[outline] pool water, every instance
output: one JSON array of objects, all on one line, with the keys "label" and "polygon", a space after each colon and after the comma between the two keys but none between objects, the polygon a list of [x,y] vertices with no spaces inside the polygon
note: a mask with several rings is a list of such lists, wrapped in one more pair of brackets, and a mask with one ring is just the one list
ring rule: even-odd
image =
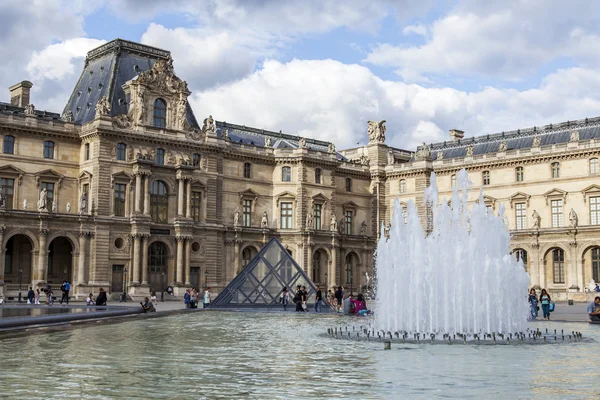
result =
[{"label": "pool water", "polygon": [[[210,311],[152,319],[142,319],[109,325],[98,322],[83,328],[11,338],[0,341],[2,395],[12,398],[55,398],[102,399],[106,398],[201,399],[247,398],[252,399],[308,399],[319,398],[384,399],[404,398],[409,399],[480,399],[587,399],[600,398],[600,373],[597,366],[597,343],[497,346],[459,345],[395,345],[387,352],[381,342],[360,342],[328,338],[324,333],[328,327],[345,325],[349,320],[341,315],[280,313],[247,313]],[[537,322],[534,328],[576,330],[600,343],[600,327],[582,323]]]}]

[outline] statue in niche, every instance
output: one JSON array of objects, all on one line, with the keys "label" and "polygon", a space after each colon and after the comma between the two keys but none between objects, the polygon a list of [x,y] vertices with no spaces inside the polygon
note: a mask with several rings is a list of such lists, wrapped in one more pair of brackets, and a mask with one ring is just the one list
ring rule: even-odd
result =
[{"label": "statue in niche", "polygon": [[331,153],[335,153],[336,149],[335,151],[335,144],[333,143],[329,143],[328,146],[328,153],[333,154]]},{"label": "statue in niche", "polygon": [[569,213],[570,228],[576,228],[578,225],[578,217],[576,213],[572,207]]},{"label": "statue in niche", "polygon": [[79,214],[86,215],[84,214],[88,214],[88,194],[87,192],[83,192],[80,198],[79,207]]},{"label": "statue in niche", "polygon": [[38,210],[41,211],[47,211],[47,189],[45,188],[43,188],[40,192],[38,203]]},{"label": "statue in niche", "polygon": [[386,121],[384,120],[378,122],[372,121],[368,121],[368,127],[367,131],[369,138],[369,143],[384,143],[385,139],[386,126],[385,125]]},{"label": "statue in niche", "polygon": [[533,220],[533,224],[532,228],[535,229],[539,229],[540,227],[541,218],[539,214],[538,214],[536,210],[534,210],[532,216]]},{"label": "statue in niche", "polygon": [[187,108],[186,110],[187,101],[186,99],[182,99],[178,101],[177,110],[177,125],[179,130],[185,130],[186,126],[186,120]]},{"label": "statue in niche", "polygon": [[71,205],[69,201],[66,206],[66,212],[69,213],[70,213],[71,209]]},{"label": "statue in niche", "polygon": [[539,136],[535,136],[533,140],[532,148],[533,147],[540,147],[541,143],[541,140]]},{"label": "statue in niche", "polygon": [[499,146],[498,151],[499,152],[506,152],[507,148],[507,143],[506,141],[502,141]]},{"label": "statue in niche", "polygon": [[472,145],[468,147],[466,153],[466,157],[471,157],[473,156],[473,152],[474,148]]},{"label": "statue in niche", "polygon": [[265,141],[265,147],[272,147],[272,139],[269,137],[267,137]]},{"label": "statue in niche", "polygon": [[366,221],[362,220],[364,221],[361,224],[360,235],[365,236],[367,235],[367,225]]},{"label": "statue in niche", "polygon": [[240,213],[239,208],[235,210],[234,215],[234,219],[233,223],[234,227],[238,227],[239,226],[240,218]]},{"label": "statue in niche", "polygon": [[216,125],[215,121],[212,116],[213,115],[209,115],[208,117],[204,119],[203,123],[202,132],[203,132],[208,135],[209,134],[216,135]]},{"label": "statue in niche", "polygon": [[575,130],[571,132],[570,139],[569,141],[572,142],[578,142],[579,140],[579,132]]},{"label": "statue in niche", "polygon": [[338,225],[338,229],[340,234],[344,234],[345,232],[345,228],[344,230],[345,225],[345,221],[343,216],[339,221]]},{"label": "statue in niche", "polygon": [[330,224],[330,231],[334,232],[337,231],[337,223],[336,216],[335,212],[333,212],[331,217]]},{"label": "statue in niche", "polygon": [[6,207],[6,202],[5,187],[3,186],[1,187],[0,188],[0,209],[5,209]]},{"label": "statue in niche", "polygon": [[266,211],[264,211],[262,216],[261,223],[261,228],[266,229],[268,229],[269,228],[268,215]]},{"label": "statue in niche", "polygon": [[309,211],[307,212],[306,223],[306,228],[309,229],[313,229],[313,215],[311,211]]},{"label": "statue in niche", "polygon": [[23,210],[26,210],[27,208],[28,203],[26,199],[24,199],[23,202]]},{"label": "statue in niche", "polygon": [[144,94],[144,92],[140,92],[138,95],[137,100],[137,122],[141,124],[143,123],[143,119],[145,114],[146,108]]},{"label": "statue in niche", "polygon": [[111,110],[110,102],[106,96],[103,96],[103,97],[99,99],[97,103],[95,108],[97,117],[98,116],[102,116],[109,115]]}]

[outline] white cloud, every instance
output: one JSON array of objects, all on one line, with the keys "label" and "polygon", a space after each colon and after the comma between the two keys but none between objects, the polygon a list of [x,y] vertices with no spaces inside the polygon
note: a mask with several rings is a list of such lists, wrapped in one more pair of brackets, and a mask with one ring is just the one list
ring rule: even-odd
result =
[{"label": "white cloud", "polygon": [[427,27],[421,24],[416,24],[418,25],[411,25],[404,27],[402,31],[404,35],[414,34],[418,35],[423,36],[427,35],[428,32]]}]

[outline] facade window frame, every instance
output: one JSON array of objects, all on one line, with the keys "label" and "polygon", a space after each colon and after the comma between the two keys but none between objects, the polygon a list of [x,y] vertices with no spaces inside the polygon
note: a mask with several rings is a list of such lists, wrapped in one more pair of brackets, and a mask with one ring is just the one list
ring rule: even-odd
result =
[{"label": "facade window frame", "polygon": [[5,197],[5,204],[6,210],[11,210],[14,206],[14,198],[15,178],[0,177],[0,189],[3,193]]},{"label": "facade window frame", "polygon": [[564,204],[563,199],[554,199],[550,201],[551,207],[551,217],[552,215],[551,222],[553,228],[559,227],[563,227],[564,218],[563,209]]},{"label": "facade window frame", "polygon": [[126,205],[127,185],[124,183],[114,183],[113,206],[113,212],[114,216],[121,217],[125,217],[126,213]]},{"label": "facade window frame", "polygon": [[41,190],[45,188],[47,192],[47,209],[50,210],[52,209],[55,198],[55,193],[56,183],[54,182],[42,181],[40,184],[40,190]]},{"label": "facade window frame", "polygon": [[192,166],[197,167],[199,167],[201,162],[201,155],[198,153],[194,153],[192,156]]},{"label": "facade window frame", "polygon": [[516,182],[523,182],[524,180],[524,167],[520,166],[517,166],[515,170],[516,178]]},{"label": "facade window frame", "polygon": [[291,167],[287,166],[283,166],[282,169],[282,174],[281,178],[282,182],[291,182]]},{"label": "facade window frame", "polygon": [[253,201],[250,199],[243,199],[242,208],[242,226],[247,227],[251,227],[252,225],[252,209]]},{"label": "facade window frame", "polygon": [[452,174],[454,175],[451,175],[451,188],[455,188],[457,187],[457,183],[456,174]]},{"label": "facade window frame", "polygon": [[84,146],[84,160],[86,161],[90,160],[90,143],[85,143]]},{"label": "facade window frame", "polygon": [[3,153],[6,154],[14,154],[15,137],[11,135],[5,135],[3,139]]},{"label": "facade window frame", "polygon": [[600,247],[595,247],[590,250],[591,254],[592,277],[596,283],[600,280]]},{"label": "facade window frame", "polygon": [[401,194],[406,193],[406,181],[405,179],[401,179],[399,183],[399,190]]},{"label": "facade window frame", "polygon": [[280,229],[293,229],[293,202],[280,202]]},{"label": "facade window frame", "polygon": [[151,218],[154,223],[164,224],[168,223],[168,211],[169,195],[167,183],[157,180],[151,183],[150,200],[150,210]]},{"label": "facade window frame", "polygon": [[589,197],[589,203],[590,221],[590,225],[600,225],[600,196]]},{"label": "facade window frame", "polygon": [[346,192],[352,192],[352,179],[348,177],[345,180],[345,186]]},{"label": "facade window frame", "polygon": [[157,128],[164,129],[166,128],[166,122],[167,104],[165,100],[161,98],[156,98],[153,104],[153,126]]},{"label": "facade window frame", "polygon": [[600,174],[600,168],[599,159],[595,157],[589,160],[589,174],[592,175],[596,175]]},{"label": "facade window frame", "polygon": [[491,182],[490,175],[490,171],[483,171],[482,173],[482,177],[483,185],[485,186],[489,186]]},{"label": "facade window frame", "polygon": [[202,222],[202,196],[203,196],[202,192],[192,190],[191,197],[191,216],[194,222]]},{"label": "facade window frame", "polygon": [[244,178],[249,179],[251,179],[251,176],[252,164],[248,162],[245,162],[244,165],[244,171],[243,169]]},{"label": "facade window frame", "polygon": [[315,171],[315,184],[321,184],[322,172],[321,168],[316,168]]},{"label": "facade window frame", "polygon": [[515,227],[518,231],[519,230],[527,229],[527,205],[524,201],[520,203],[516,203],[515,206]]},{"label": "facade window frame", "polygon": [[345,210],[344,213],[345,229],[345,234],[348,235],[352,235],[353,219],[354,211],[352,210]]},{"label": "facade window frame", "polygon": [[560,178],[560,163],[558,162],[554,162],[552,163],[551,164],[551,176],[553,179]]},{"label": "facade window frame", "polygon": [[116,157],[117,161],[126,161],[127,158],[126,153],[127,145],[124,143],[117,143],[116,148]]},{"label": "facade window frame", "polygon": [[54,159],[55,148],[55,144],[53,141],[49,140],[44,142],[43,155],[44,159]]},{"label": "facade window frame", "polygon": [[[314,203],[316,204],[313,204],[313,218],[314,230],[321,230],[322,228],[322,216],[323,204],[318,203]],[[311,227],[308,228],[311,229]]]},{"label": "facade window frame", "polygon": [[552,252],[553,272],[553,284],[565,284],[565,262],[564,257],[565,255],[563,250],[559,248],[555,248]]},{"label": "facade window frame", "polygon": [[156,165],[160,166],[164,166],[165,150],[161,148],[160,148],[156,150],[156,160],[155,158]]}]

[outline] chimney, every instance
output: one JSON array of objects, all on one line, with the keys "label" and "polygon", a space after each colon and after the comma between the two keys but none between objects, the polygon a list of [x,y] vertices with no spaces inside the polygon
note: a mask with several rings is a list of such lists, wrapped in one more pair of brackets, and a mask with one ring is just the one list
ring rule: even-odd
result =
[{"label": "chimney", "polygon": [[9,87],[10,95],[10,101],[11,105],[24,108],[29,105],[30,99],[30,90],[33,85],[30,81],[23,81]]},{"label": "chimney", "polygon": [[448,132],[450,132],[450,137],[455,141],[457,141],[463,138],[464,138],[464,131],[463,131],[456,129],[452,129]]}]

